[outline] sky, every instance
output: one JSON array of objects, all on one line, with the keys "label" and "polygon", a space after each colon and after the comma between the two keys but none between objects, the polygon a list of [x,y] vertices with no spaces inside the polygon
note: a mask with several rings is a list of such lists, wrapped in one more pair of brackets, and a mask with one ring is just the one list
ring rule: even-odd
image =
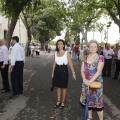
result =
[{"label": "sky", "polygon": [[[111,27],[108,29],[108,43],[115,44],[117,40],[119,40],[120,39],[119,30],[118,26],[112,21]],[[101,42],[101,34],[99,32],[95,32],[94,35],[94,39],[98,41],[99,42]],[[65,35],[65,31],[62,31],[61,34],[61,36],[54,37],[56,38],[53,40],[57,40],[61,38],[62,39],[64,39]],[[87,35],[88,41],[92,39],[93,39],[93,32],[88,32],[88,37]],[[98,21],[105,24],[110,20],[102,18]],[[104,39],[104,32],[102,35],[102,41],[105,42]],[[106,26],[104,29],[107,30]]]}]

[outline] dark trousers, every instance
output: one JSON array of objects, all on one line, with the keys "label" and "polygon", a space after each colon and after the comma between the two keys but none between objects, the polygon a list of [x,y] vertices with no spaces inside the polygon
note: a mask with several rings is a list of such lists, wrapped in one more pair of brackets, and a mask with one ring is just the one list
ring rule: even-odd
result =
[{"label": "dark trousers", "polygon": [[107,72],[107,76],[111,76],[111,69],[112,63],[112,59],[105,59],[105,62],[103,70],[103,74],[105,77]]},{"label": "dark trousers", "polygon": [[22,61],[17,61],[13,67],[13,71],[11,73],[11,81],[12,85],[13,95],[18,95],[19,93],[23,93],[23,72],[24,62]]},{"label": "dark trousers", "polygon": [[0,62],[0,69],[2,78],[3,82],[2,80],[3,85],[3,89],[8,90],[10,90],[8,79],[8,71],[9,65],[8,64],[4,66],[6,67],[3,69],[1,69],[1,67],[3,64],[3,62]]},{"label": "dark trousers", "polygon": [[116,63],[116,68],[114,78],[117,78],[119,76],[120,68],[120,60],[117,60]]}]

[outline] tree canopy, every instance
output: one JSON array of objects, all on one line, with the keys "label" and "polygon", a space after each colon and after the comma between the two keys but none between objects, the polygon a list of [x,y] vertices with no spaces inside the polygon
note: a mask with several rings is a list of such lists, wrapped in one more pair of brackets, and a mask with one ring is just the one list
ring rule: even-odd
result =
[{"label": "tree canopy", "polygon": [[[4,15],[10,19],[11,23],[8,30],[7,38],[8,42],[8,46],[9,46],[10,40],[11,37],[15,27],[17,20],[19,16],[20,15],[25,25],[28,32],[28,39],[29,43],[31,40],[31,36],[32,36],[36,39],[40,39],[39,40],[42,44],[46,41],[52,40],[55,36],[60,35],[60,34],[62,30],[66,30],[66,36],[65,34],[66,43],[68,44],[74,42],[81,42],[85,41],[86,43],[88,42],[87,37],[87,33],[90,31],[98,31],[101,33],[104,29],[105,25],[97,21],[103,16],[108,16],[115,22],[118,26],[120,30],[120,0],[70,0],[66,1],[54,0],[12,0],[11,2],[8,0],[0,0],[0,10]],[[105,26],[110,27],[111,24],[109,24],[110,22]]]}]

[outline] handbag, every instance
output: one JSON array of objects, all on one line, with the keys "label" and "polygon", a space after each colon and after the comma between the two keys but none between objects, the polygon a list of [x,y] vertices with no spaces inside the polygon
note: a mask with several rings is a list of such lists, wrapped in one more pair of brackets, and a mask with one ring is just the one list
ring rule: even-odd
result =
[{"label": "handbag", "polygon": [[52,92],[54,89],[54,79],[52,79],[52,83],[50,89]]},{"label": "handbag", "polygon": [[102,83],[97,81],[93,81],[90,85],[90,88],[97,88],[97,89],[101,88],[103,84]]}]

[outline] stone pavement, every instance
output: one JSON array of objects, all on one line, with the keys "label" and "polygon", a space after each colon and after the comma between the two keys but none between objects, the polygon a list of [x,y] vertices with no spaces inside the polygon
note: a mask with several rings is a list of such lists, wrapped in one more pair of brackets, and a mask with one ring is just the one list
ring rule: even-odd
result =
[{"label": "stone pavement", "polygon": [[[83,110],[80,106],[79,103],[79,99],[81,91],[82,80],[80,74],[80,67],[79,62],[75,61],[73,61],[74,66],[77,77],[77,79],[75,82],[72,78],[70,68],[69,71],[69,83],[68,87],[67,98],[65,104],[65,108],[62,110],[58,109],[54,109],[54,105],[56,102],[56,91],[51,92],[50,90],[51,80],[51,75],[52,65],[54,58],[54,52],[49,53],[41,52],[41,54],[39,58],[26,58],[26,61],[24,71],[24,95],[20,95],[18,98],[11,100],[10,101],[9,97],[12,93],[12,92],[4,94],[0,94],[0,120],[83,120]],[[119,105],[120,99],[120,82],[119,80],[115,80],[115,81],[110,78],[105,77],[107,78],[104,78],[104,102],[105,106],[104,115],[104,120],[120,120],[120,103]],[[98,118],[96,112],[93,112],[94,120],[98,120]]]}]

